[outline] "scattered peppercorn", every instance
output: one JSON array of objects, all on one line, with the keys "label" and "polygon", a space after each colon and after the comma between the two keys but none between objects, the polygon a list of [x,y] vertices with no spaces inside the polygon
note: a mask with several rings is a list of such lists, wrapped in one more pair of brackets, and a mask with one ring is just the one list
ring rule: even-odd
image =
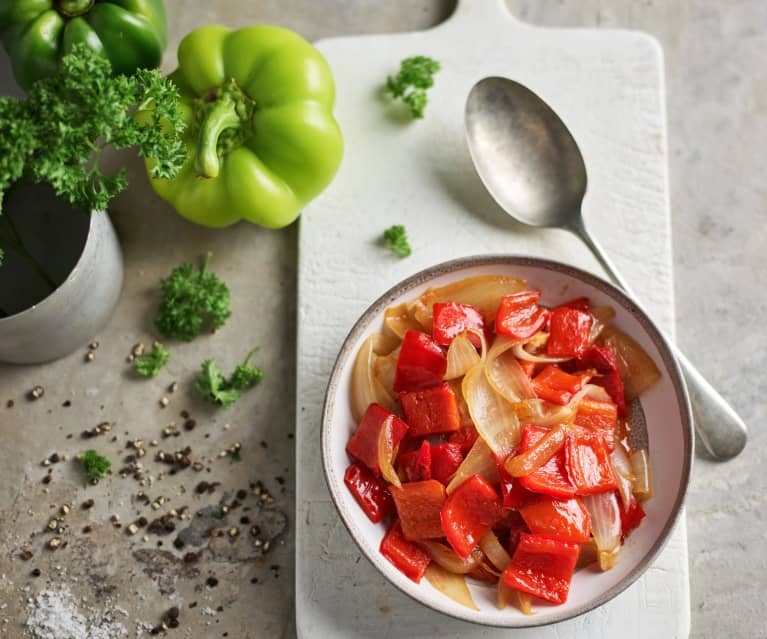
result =
[{"label": "scattered peppercorn", "polygon": [[209,588],[213,588],[217,586],[219,582],[217,578],[210,576],[212,577],[208,577],[205,583]]},{"label": "scattered peppercorn", "polygon": [[36,385],[29,391],[28,396],[28,400],[32,401],[40,399],[44,395],[45,391],[43,387],[39,385]]}]

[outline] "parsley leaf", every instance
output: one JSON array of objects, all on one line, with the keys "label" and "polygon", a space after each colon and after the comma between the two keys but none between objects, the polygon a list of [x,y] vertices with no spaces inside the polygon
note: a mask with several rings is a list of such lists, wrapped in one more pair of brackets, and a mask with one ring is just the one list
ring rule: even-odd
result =
[{"label": "parsley leaf", "polygon": [[190,341],[206,329],[220,328],[231,314],[229,307],[230,295],[228,288],[215,274],[207,271],[212,255],[208,253],[202,269],[198,271],[192,264],[184,264],[174,269],[169,276],[161,280],[160,285],[163,294],[163,298],[158,308],[155,324],[162,336]]},{"label": "parsley leaf", "polygon": [[263,373],[259,368],[250,365],[250,361],[255,354],[255,350],[249,353],[245,361],[237,367],[227,380],[213,360],[207,358],[202,364],[201,371],[196,375],[195,388],[198,394],[203,400],[226,407],[235,403],[241,396],[241,391],[250,387],[263,379]]},{"label": "parsley leaf", "polygon": [[110,460],[103,456],[93,449],[88,449],[80,457],[80,461],[87,478],[90,480],[102,478],[107,474],[111,466]]},{"label": "parsley leaf", "polygon": [[414,56],[402,60],[397,76],[387,76],[386,89],[393,98],[399,98],[410,107],[411,113],[414,118],[423,118],[427,100],[426,90],[433,86],[433,76],[440,68],[439,62],[427,56]]},{"label": "parsley leaf", "polygon": [[407,257],[411,255],[411,248],[408,241],[404,225],[394,225],[384,231],[382,240],[384,245],[400,257]]},{"label": "parsley leaf", "polygon": [[175,85],[155,70],[139,70],[134,74],[113,76],[110,62],[82,44],[76,44],[68,55],[64,56],[56,74],[34,83],[24,101],[8,97],[0,98],[0,192],[4,190],[26,173],[37,182],[49,182],[61,198],[87,211],[106,209],[110,200],[128,185],[127,169],[111,174],[104,173],[101,166],[102,152],[108,147],[119,149],[137,146],[139,155],[154,158],[153,177],[174,177],[183,164],[187,153],[181,135],[185,125],[178,107],[179,94]]},{"label": "parsley leaf", "polygon": [[155,342],[151,351],[139,357],[134,360],[134,366],[137,373],[144,377],[155,377],[159,372],[168,362],[170,358],[170,354],[160,342]]}]

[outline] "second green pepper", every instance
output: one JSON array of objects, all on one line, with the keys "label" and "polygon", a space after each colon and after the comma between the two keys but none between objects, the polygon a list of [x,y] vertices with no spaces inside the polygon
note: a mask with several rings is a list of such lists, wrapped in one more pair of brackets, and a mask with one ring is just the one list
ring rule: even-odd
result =
[{"label": "second green pepper", "polygon": [[181,215],[203,226],[224,227],[242,219],[271,228],[283,227],[295,220],[304,205],[319,194],[332,180],[341,162],[343,147],[341,132],[332,114],[334,99],[334,82],[329,66],[320,53],[297,34],[279,27],[260,25],[233,31],[221,26],[200,27],[184,38],[178,50],[179,68],[170,76],[181,92],[183,112],[188,124],[185,135],[189,158],[174,180],[152,179],[156,192],[172,204]]}]

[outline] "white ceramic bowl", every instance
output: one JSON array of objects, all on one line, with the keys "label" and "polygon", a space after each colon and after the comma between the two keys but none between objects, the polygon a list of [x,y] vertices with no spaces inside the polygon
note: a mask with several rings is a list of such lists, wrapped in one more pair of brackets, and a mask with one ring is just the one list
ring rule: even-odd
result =
[{"label": "white ceramic bowl", "polygon": [[[560,622],[591,610],[612,599],[642,575],[663,547],[678,517],[689,481],[693,443],[692,421],[687,393],[675,360],[660,332],[642,310],[614,286],[582,270],[549,260],[512,256],[479,256],[459,259],[429,268],[403,281],[381,296],[357,321],[344,343],[331,375],[326,395],[322,423],[322,458],[328,486],[341,518],[364,554],[383,575],[402,591],[423,604],[441,612],[467,621],[496,626],[525,627]],[[595,569],[581,570],[574,576],[567,603],[560,605],[549,605],[536,600],[534,616],[524,616],[512,605],[501,611],[495,605],[496,589],[468,580],[478,611],[473,611],[453,601],[432,587],[425,578],[418,585],[408,579],[380,554],[378,548],[385,531],[385,524],[372,524],[344,485],[343,475],[350,462],[344,447],[357,426],[351,412],[349,396],[350,377],[356,352],[367,335],[381,330],[384,310],[390,306],[415,299],[428,287],[442,285],[471,276],[496,273],[524,277],[531,288],[542,290],[541,303],[550,307],[579,296],[587,296],[594,305],[610,305],[616,310],[615,325],[636,339],[657,364],[662,374],[662,379],[642,395],[641,404],[646,420],[654,479],[654,497],[643,504],[648,516],[627,539],[615,568],[603,573]]]}]

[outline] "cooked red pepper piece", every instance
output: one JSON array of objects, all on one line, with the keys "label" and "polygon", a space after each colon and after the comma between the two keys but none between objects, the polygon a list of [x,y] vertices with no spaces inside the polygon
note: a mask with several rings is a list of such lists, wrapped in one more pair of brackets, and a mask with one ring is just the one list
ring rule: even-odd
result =
[{"label": "cooked red pepper piece", "polygon": [[448,442],[431,447],[431,477],[442,483],[447,484],[462,462],[464,456],[461,450],[460,444]]},{"label": "cooked red pepper piece", "polygon": [[500,480],[500,484],[502,499],[502,505],[506,508],[518,508],[530,498],[531,494],[522,484],[519,478],[512,477],[505,469],[504,464],[500,462],[496,459],[496,464]]},{"label": "cooked red pepper piece", "polygon": [[458,486],[446,500],[441,513],[442,528],[449,544],[462,559],[467,559],[481,538],[487,533],[503,514],[500,497],[492,485],[480,475],[473,475]]},{"label": "cooked red pepper piece", "polygon": [[511,556],[513,556],[517,548],[522,535],[530,533],[530,531],[526,523],[519,512],[520,511],[512,511],[512,516],[509,523],[509,538],[508,551]]},{"label": "cooked red pepper piece", "polygon": [[396,392],[416,390],[438,385],[442,382],[447,366],[446,355],[435,341],[427,334],[412,330],[408,330],[404,335],[397,362],[393,385],[393,390]]},{"label": "cooked red pepper piece", "polygon": [[620,511],[622,534],[624,538],[634,529],[639,526],[639,525],[646,514],[641,504],[632,493],[631,499],[629,503],[628,508],[624,508],[623,504],[620,505]]},{"label": "cooked red pepper piece", "polygon": [[[519,478],[523,487],[532,492],[549,495],[553,497],[568,498],[575,494],[575,489],[568,477],[565,462],[564,447],[546,463],[531,474]],[[523,428],[519,448],[520,453],[525,452],[534,446],[549,432],[547,428],[526,424]]]},{"label": "cooked red pepper piece", "polygon": [[618,371],[615,356],[612,350],[606,347],[592,346],[579,357],[577,363],[579,369],[595,369],[599,375],[593,378],[592,383],[603,387],[617,406],[619,417],[626,417],[626,405],[623,382]]},{"label": "cooked red pepper piece", "polygon": [[456,431],[460,428],[460,417],[455,395],[451,387],[446,383],[442,383],[438,386],[422,390],[400,393],[400,400],[409,429],[409,434],[414,437],[431,435],[436,433]]},{"label": "cooked red pepper piece", "polygon": [[558,308],[562,308],[561,307],[574,309],[585,312],[590,312],[590,300],[586,297],[580,297],[571,300],[565,303],[561,304]]},{"label": "cooked red pepper piece", "polygon": [[591,379],[591,375],[585,373],[574,375],[566,373],[556,366],[551,364],[543,369],[531,382],[532,387],[537,397],[556,404],[563,405],[568,404],[575,394],[581,390],[586,383]]},{"label": "cooked red pepper piece", "polygon": [[526,360],[518,360],[519,365],[528,377],[531,378],[537,373],[539,369],[539,365],[538,363]]},{"label": "cooked red pepper piece", "polygon": [[529,339],[544,326],[550,315],[550,311],[543,307],[538,306],[540,291],[524,291],[503,297],[499,306],[494,325],[496,333],[502,334],[520,340]]},{"label": "cooked red pepper piece", "polygon": [[547,496],[540,496],[537,501],[524,506],[519,511],[529,529],[533,533],[550,535],[574,542],[586,542],[590,536],[590,520],[588,512],[580,499],[576,497],[564,500],[557,499]]},{"label": "cooked red pepper piece", "polygon": [[567,434],[564,450],[565,454],[567,474],[578,495],[588,495],[611,491],[617,488],[617,480],[608,451],[600,434],[580,428]]},{"label": "cooked red pepper piece", "polygon": [[418,450],[406,453],[399,456],[399,465],[404,482],[416,482],[428,480],[432,478],[432,451],[429,442],[424,440]]},{"label": "cooked red pepper piece", "polygon": [[[432,336],[435,342],[443,346],[448,346],[454,338],[469,329],[476,329],[484,332],[484,320],[480,311],[473,306],[460,304],[453,302],[433,303],[433,327]],[[470,334],[471,341],[477,346],[481,344],[477,336]]]},{"label": "cooked red pepper piece", "polygon": [[557,604],[566,603],[570,585],[580,549],[580,544],[545,535],[531,534],[522,534],[511,562],[503,574],[504,581],[510,588],[521,591]]},{"label": "cooked red pepper piece", "polygon": [[466,456],[475,443],[478,437],[478,433],[475,427],[473,425],[469,426],[465,426],[449,435],[448,440],[449,442],[458,444],[461,448],[461,452],[463,456]]},{"label": "cooked red pepper piece", "polygon": [[367,466],[375,476],[381,476],[381,470],[379,464],[379,437],[381,430],[387,423],[387,419],[391,417],[390,435],[393,450],[395,449],[407,431],[408,427],[405,423],[383,407],[374,403],[368,407],[356,431],[348,443],[346,449],[347,453]]},{"label": "cooked red pepper piece", "polygon": [[431,561],[430,556],[418,546],[406,540],[403,535],[399,521],[395,521],[382,539],[379,550],[390,562],[415,583],[419,583]]},{"label": "cooked red pepper piece", "polygon": [[559,307],[552,311],[549,320],[549,337],[546,344],[546,354],[554,357],[578,357],[587,349],[593,321],[591,314],[573,308]]},{"label": "cooked red pepper piece", "polygon": [[612,402],[606,402],[584,397],[579,403],[575,420],[575,424],[593,432],[601,434],[609,451],[614,449],[616,434],[618,410],[616,405]]},{"label": "cooked red pepper piece", "polygon": [[441,524],[441,511],[446,498],[445,486],[436,480],[429,480],[417,482],[405,483],[400,487],[390,486],[390,490],[394,500],[403,533],[406,539],[413,541],[439,538],[444,536]]},{"label": "cooked red pepper piece", "polygon": [[345,484],[361,508],[372,522],[377,523],[381,521],[393,511],[394,504],[386,482],[380,478],[376,477],[362,464],[355,463],[348,467],[344,477]]}]

